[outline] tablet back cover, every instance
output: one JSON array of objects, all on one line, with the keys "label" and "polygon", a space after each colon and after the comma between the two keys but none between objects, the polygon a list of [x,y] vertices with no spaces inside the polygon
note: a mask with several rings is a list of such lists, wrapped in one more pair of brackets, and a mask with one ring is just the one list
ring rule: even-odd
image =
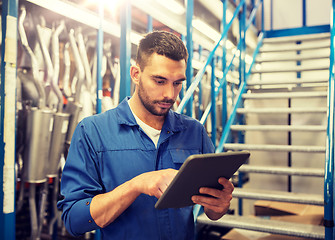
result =
[{"label": "tablet back cover", "polygon": [[241,151],[243,152],[230,152],[207,154],[192,155],[187,158],[176,176],[172,181],[166,190],[155,205],[155,208],[159,209],[170,208],[179,208],[193,205],[191,198],[194,195],[199,195],[199,187],[209,187],[218,189],[222,189],[222,185],[217,182],[220,177],[224,177],[230,179],[242,164],[246,162],[250,155],[250,152]]}]

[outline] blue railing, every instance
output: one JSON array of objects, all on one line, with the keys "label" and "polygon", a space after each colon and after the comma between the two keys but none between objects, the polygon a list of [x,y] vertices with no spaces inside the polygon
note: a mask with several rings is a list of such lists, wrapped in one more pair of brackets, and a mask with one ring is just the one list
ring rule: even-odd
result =
[{"label": "blue railing", "polygon": [[[202,68],[197,74],[187,91],[178,108],[177,112],[181,113],[193,95],[195,90],[201,81],[206,71],[207,66],[212,66],[211,97],[211,101],[207,106],[201,117],[200,122],[204,125],[210,113],[211,114],[212,124],[212,138],[214,145],[216,140],[216,109],[215,104],[222,88],[223,94],[223,101],[222,112],[226,111],[226,107],[224,106],[227,101],[226,96],[227,76],[234,65],[234,61],[239,53],[240,65],[245,63],[244,54],[245,38],[244,40],[245,33],[253,22],[258,8],[262,5],[264,1],[260,0],[254,7],[246,23],[244,14],[246,1],[241,1],[237,7],[231,20],[227,25],[223,25],[224,29],[219,40],[216,44],[214,48],[210,53],[207,60]],[[334,53],[334,43],[335,31],[334,24],[335,16],[334,7],[335,0],[333,0],[332,17],[332,21],[330,25],[331,38],[330,55],[329,80],[328,109],[327,145],[325,164],[324,197],[325,204],[324,208],[325,230],[325,240],[335,239],[334,221],[335,211],[333,204],[335,199],[334,194],[334,183],[335,179],[334,170],[334,136],[335,102],[334,63],[335,54]],[[242,94],[246,92],[246,82],[249,77],[264,36],[271,37],[264,29],[264,12],[262,6],[262,17],[261,32],[258,37],[258,42],[252,57],[252,62],[248,70],[242,68],[242,72],[240,72],[240,83],[237,96],[232,107],[228,120],[223,117],[222,122],[223,130],[216,152],[220,152],[224,151],[224,144],[232,141],[231,133],[230,129],[231,125],[236,123],[237,119],[237,110],[243,103],[242,98]],[[215,69],[214,59],[215,53],[222,42],[224,42],[234,19],[238,16],[239,12],[244,19],[241,21],[245,21],[240,24],[241,39],[237,45],[237,50],[228,64],[225,61],[225,48],[223,51],[223,75],[219,81],[219,86],[215,86],[214,83],[216,77],[214,73]],[[310,33],[324,31],[325,27],[321,26],[316,30],[312,27]],[[194,213],[197,217],[201,211],[201,207],[195,207]],[[223,5],[227,2],[223,0]]]},{"label": "blue railing", "polygon": [[[239,95],[236,99],[233,112],[232,110],[231,115],[226,125],[226,118],[222,118],[224,130],[220,142],[219,146],[216,151],[219,152],[223,151],[223,145],[227,140],[230,132],[229,130],[230,126],[235,120],[237,106],[239,106],[242,94],[245,90],[245,83],[250,74],[256,56],[263,39],[263,33],[259,34],[258,43],[253,55],[253,59],[248,71],[246,73],[245,66],[245,33],[254,21],[258,9],[262,4],[264,0],[259,0],[250,14],[250,17],[246,23],[245,20],[246,5],[245,0],[242,0],[236,8],[232,18],[229,23],[225,26],[220,38],[213,49],[209,54],[208,58],[204,65],[195,77],[192,83],[188,88],[186,93],[178,107],[177,112],[181,113],[192,97],[197,87],[201,81],[206,71],[207,66],[212,66],[211,85],[211,99],[199,121],[204,125],[210,113],[211,114],[212,126],[212,140],[215,145],[216,143],[216,104],[216,100],[222,88],[224,97],[226,94],[227,75],[231,70],[234,65],[234,61],[237,55],[239,55],[242,72],[240,74],[242,81],[240,82]],[[224,68],[222,77],[219,81],[219,86],[215,87],[215,70],[214,57],[216,52],[222,41],[225,41],[229,30],[233,22],[240,12],[241,16],[239,21],[245,23],[240,25],[240,40],[229,64]],[[223,116],[227,116],[226,109],[227,108],[223,107]],[[225,104],[228,99],[223,99]]]},{"label": "blue railing", "polygon": [[[200,121],[203,125],[205,123],[210,113],[211,113],[212,127],[212,140],[215,146],[216,140],[216,105],[215,105],[221,89],[223,93],[222,120],[222,125],[224,129],[219,146],[216,150],[216,152],[223,152],[223,145],[227,140],[230,133],[229,128],[235,120],[237,108],[241,103],[242,95],[245,91],[246,87],[246,81],[250,75],[256,57],[263,40],[263,33],[261,32],[258,38],[257,46],[253,54],[251,63],[247,72],[245,68],[245,53],[246,49],[245,44],[245,34],[246,32],[253,22],[258,8],[262,5],[263,0],[259,0],[250,14],[248,21],[246,23],[246,5],[245,0],[242,0],[236,8],[232,18],[228,24],[225,24],[225,14],[222,15],[224,16],[223,23],[223,31],[220,38],[213,49],[209,54],[208,58],[203,67],[199,70],[192,83],[188,88],[178,107],[177,112],[181,113],[192,97],[197,87],[201,81],[206,71],[207,66],[211,65],[211,102],[207,105],[206,109],[202,115]],[[225,42],[229,30],[233,22],[240,13],[240,16],[240,35],[240,39],[237,45],[237,47],[228,65],[227,66],[225,57],[226,49],[223,49],[223,73],[222,77],[219,81],[219,86],[215,85],[216,76],[215,75],[215,58],[214,60],[215,53],[222,42]],[[226,96],[227,76],[234,65],[235,58],[239,55],[240,66],[242,73],[240,69],[240,79],[242,79],[239,84],[239,93],[235,100],[235,104],[233,106],[233,110],[230,114],[228,122],[224,116],[227,116],[227,108],[224,106],[227,101]],[[201,206],[195,206],[194,211],[195,219],[202,211]],[[226,11],[226,1],[223,0],[224,12]]]},{"label": "blue railing", "polygon": [[324,203],[325,201],[324,210],[325,240],[335,239],[334,222],[334,216],[335,214],[333,205],[334,199],[335,201],[334,194],[334,143],[334,123],[335,115],[334,111],[335,103],[334,94],[335,90],[334,81],[334,41],[335,33],[334,22],[335,13],[334,8],[335,4],[335,0],[332,0],[332,8],[330,28],[330,58],[329,77],[328,100],[328,119],[327,134],[326,151],[325,166],[324,189]]}]

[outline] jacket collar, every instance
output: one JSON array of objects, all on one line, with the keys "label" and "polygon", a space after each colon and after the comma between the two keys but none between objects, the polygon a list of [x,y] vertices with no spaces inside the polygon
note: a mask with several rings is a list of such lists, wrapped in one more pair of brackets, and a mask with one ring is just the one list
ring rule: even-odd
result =
[{"label": "jacket collar", "polygon": [[[118,124],[132,126],[138,126],[138,125],[132,113],[128,103],[127,101],[131,98],[130,97],[126,97],[118,106],[116,109],[117,115],[117,120]],[[165,131],[178,132],[185,128],[187,128],[186,127],[182,118],[181,115],[171,110],[170,110],[168,114],[165,119],[162,130]]]}]

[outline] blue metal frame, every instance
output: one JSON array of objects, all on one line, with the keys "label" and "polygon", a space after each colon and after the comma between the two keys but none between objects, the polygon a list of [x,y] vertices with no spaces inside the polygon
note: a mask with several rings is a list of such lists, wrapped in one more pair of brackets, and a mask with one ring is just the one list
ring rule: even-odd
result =
[{"label": "blue metal frame", "polygon": [[[221,124],[222,128],[226,125],[228,113],[227,106],[227,81],[225,80],[223,81],[222,90],[222,122]],[[223,40],[223,48],[222,61],[222,71],[223,73],[227,66],[227,62],[226,55],[227,55],[226,44],[227,37],[226,36]],[[227,18],[226,14],[227,10],[227,1],[225,0],[223,2],[223,16],[221,24],[222,24],[222,28],[225,29],[227,24]]]},{"label": "blue metal frame", "polygon": [[283,36],[292,36],[308,34],[312,34],[321,33],[330,32],[330,26],[328,25],[320,25],[318,26],[309,26],[297,28],[282,29],[278,30],[265,31],[266,35],[266,38],[280,37]]},{"label": "blue metal frame", "polygon": [[121,8],[120,19],[121,23],[120,52],[120,97],[119,102],[121,102],[125,97],[130,96],[131,92],[131,84],[130,71],[131,49],[130,33],[131,31],[131,5],[130,0],[125,0]]},{"label": "blue metal frame", "polygon": [[241,0],[239,4],[236,8],[235,11],[231,20],[223,31],[220,38],[215,46],[212,51],[211,51],[205,64],[195,77],[191,85],[189,86],[185,95],[178,107],[176,111],[176,112],[181,113],[185,107],[186,105],[190,100],[196,88],[201,80],[203,76],[206,71],[206,67],[209,65],[212,60],[213,57],[221,42],[227,35],[228,31],[231,26],[233,21],[237,16],[241,8],[245,2],[245,0]]},{"label": "blue metal frame", "polygon": [[153,30],[153,20],[152,16],[148,15],[147,18],[148,22],[147,23],[147,32],[152,32]]},{"label": "blue metal frame", "polygon": [[306,19],[307,21],[306,8],[306,0],[302,0],[302,25],[303,27],[307,26],[306,21],[307,23]]},{"label": "blue metal frame", "polygon": [[335,104],[335,98],[334,94],[335,90],[334,81],[334,44],[335,30],[334,26],[335,22],[335,13],[334,8],[335,4],[335,0],[332,0],[332,15],[330,45],[330,57],[329,78],[328,101],[328,118],[326,150],[325,167],[324,192],[324,200],[325,204],[324,209],[325,236],[325,239],[328,240],[335,239],[334,222],[334,217],[335,213],[333,204],[335,199],[334,196],[334,132],[334,124],[335,114],[334,110]]},{"label": "blue metal frame", "polygon": [[[187,0],[186,22],[187,31],[186,40],[186,45],[188,52],[188,57],[186,73],[186,88],[188,89],[192,83],[193,75],[192,61],[193,57],[193,36],[192,38],[193,32],[192,20],[193,18],[193,11],[194,1],[192,0]],[[193,96],[191,96],[188,103],[187,102],[186,111],[186,115],[191,116],[192,116],[193,108]]]},{"label": "blue metal frame", "polygon": [[215,84],[216,80],[215,71],[215,58],[212,58],[211,65],[211,104],[212,102],[211,109],[211,139],[213,143],[213,144],[216,148],[216,96],[215,92],[216,88]]},{"label": "blue metal frame", "polygon": [[104,6],[102,1],[100,1],[99,4],[99,28],[97,34],[97,96],[96,109],[96,113],[100,113],[101,111],[101,103],[103,95],[102,91],[102,87],[103,83],[101,71],[102,67],[103,49],[103,44],[104,40],[102,23],[104,18]]},{"label": "blue metal frame", "polygon": [[[9,61],[6,57],[6,54],[14,54],[13,47],[16,47],[17,39],[9,39],[14,36],[13,32],[8,34],[7,24],[8,24],[7,20],[9,16],[17,21],[18,11],[18,0],[3,0],[2,3],[2,35],[1,58],[1,108],[0,112],[1,116],[0,122],[1,120],[0,129],[1,144],[0,171],[0,177],[1,175],[0,184],[0,210],[0,239],[13,239],[15,240],[15,203],[9,203],[13,205],[14,211],[4,209],[4,202],[5,194],[8,194],[8,192],[4,192],[4,176],[6,176],[6,181],[13,181],[14,187],[13,191],[14,197],[13,202],[15,198],[15,173],[14,166],[5,166],[5,147],[6,143],[4,137],[4,121],[6,117],[5,114],[5,102],[6,98],[5,89],[5,81],[10,79],[15,81],[16,75],[16,70],[15,71],[15,76],[11,76],[12,73],[7,72],[7,69],[15,69],[16,67],[16,50],[14,55],[11,56],[15,58]],[[17,29],[10,29],[11,31],[17,31]],[[10,160],[15,162],[15,158]],[[11,170],[13,172],[3,172]],[[10,43],[14,45],[6,45]],[[16,132],[13,132],[14,137]],[[13,144],[12,142],[7,144]],[[11,173],[14,176],[10,176]],[[12,147],[15,149],[15,146]]]}]

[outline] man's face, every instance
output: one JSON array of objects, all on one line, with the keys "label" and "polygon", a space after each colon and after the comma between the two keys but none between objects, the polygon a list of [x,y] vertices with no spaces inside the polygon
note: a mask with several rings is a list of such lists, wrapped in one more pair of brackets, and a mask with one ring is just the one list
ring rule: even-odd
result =
[{"label": "man's face", "polygon": [[185,60],[175,61],[168,58],[164,56],[154,53],[148,60],[147,64],[139,76],[138,89],[138,95],[141,102],[147,111],[153,115],[158,116],[165,116],[172,107],[182,87],[182,83],[186,78],[185,74],[186,68],[186,64]]}]

